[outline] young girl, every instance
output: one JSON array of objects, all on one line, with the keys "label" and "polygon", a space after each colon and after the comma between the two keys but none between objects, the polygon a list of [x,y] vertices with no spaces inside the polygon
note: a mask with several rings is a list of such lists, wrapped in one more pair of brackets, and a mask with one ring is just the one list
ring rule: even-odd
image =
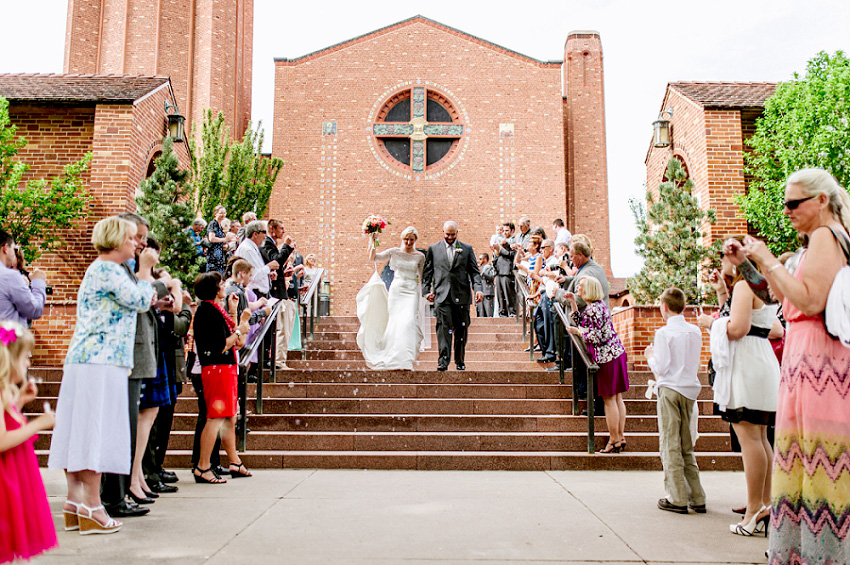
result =
[{"label": "young girl", "polygon": [[54,414],[49,411],[28,423],[21,412],[22,407],[36,398],[37,388],[34,382],[25,382],[26,372],[30,364],[30,355],[34,342],[32,334],[20,325],[11,321],[1,321],[0,326],[0,405],[3,413],[0,419],[0,562],[9,562],[19,558],[28,559],[58,545],[52,518],[33,445],[38,432],[52,428],[54,424]]}]

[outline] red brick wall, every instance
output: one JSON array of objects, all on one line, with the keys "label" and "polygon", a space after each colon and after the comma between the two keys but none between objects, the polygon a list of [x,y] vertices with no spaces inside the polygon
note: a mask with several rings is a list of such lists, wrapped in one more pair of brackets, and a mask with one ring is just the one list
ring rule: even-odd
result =
[{"label": "red brick wall", "polygon": [[[644,355],[645,348],[653,342],[655,331],[665,323],[661,316],[659,308],[650,306],[629,306],[612,314],[615,329],[625,348],[630,367],[636,370],[649,370]],[[703,331],[703,344],[701,356],[701,371],[707,370],[707,363],[710,358],[708,333]],[[698,307],[690,306],[685,309],[685,320],[696,325],[696,318],[699,312]],[[706,306],[703,311],[710,314],[715,311],[716,307]]]},{"label": "red brick wall", "polygon": [[64,67],[66,73],[160,75],[170,75],[178,105],[187,118],[187,128],[202,118],[203,109],[208,107],[224,111],[235,138],[241,136],[250,119],[251,95],[253,22],[253,0],[69,0]]},{"label": "red brick wall", "polygon": [[[67,243],[59,252],[45,254],[34,264],[47,272],[48,284],[54,288],[43,317],[35,322],[33,328],[38,342],[33,363],[40,366],[61,364],[72,333],[77,289],[87,266],[96,257],[89,240],[93,224],[106,216],[133,209],[136,189],[145,175],[150,157],[161,147],[165,115],[162,101],[171,94],[167,88],[161,88],[138,102],[136,106],[124,104],[72,107],[61,105],[10,105],[10,117],[30,143],[19,154],[20,160],[33,165],[26,178],[51,178],[60,173],[64,165],[82,158],[86,152],[92,152],[93,158],[89,169],[82,177],[92,198],[90,206],[90,216],[63,235]],[[176,148],[182,165],[188,165],[188,155],[185,144],[176,144]]]},{"label": "red brick wall", "polygon": [[737,109],[706,109],[706,146],[708,166],[710,171],[709,180],[710,207],[716,210],[718,218],[717,223],[710,228],[711,240],[730,234],[743,234],[748,232],[745,220],[741,218],[740,208],[734,198],[745,193],[745,187],[743,171],[743,137],[741,125],[741,111]]},{"label": "red brick wall", "polygon": [[[443,221],[454,218],[459,224],[459,239],[472,245],[477,252],[485,250],[496,223],[528,214],[534,224],[549,228],[552,218],[564,217],[566,197],[560,65],[542,63],[487,45],[464,34],[419,20],[393,27],[337,48],[297,61],[276,61],[276,76],[273,154],[285,161],[270,203],[269,216],[283,220],[303,254],[316,251],[321,266],[329,269],[334,285],[333,313],[352,314],[355,294],[372,273],[359,225],[369,213],[381,213],[393,223],[381,239],[383,247],[396,245],[400,231],[410,224],[417,227],[421,236],[416,246],[425,247],[440,239]],[[398,89],[418,83],[444,92],[461,113],[466,130],[458,156],[438,168],[436,174],[402,175],[377,154],[377,145],[371,135],[372,121],[385,100]],[[337,122],[337,136],[322,136],[323,121]],[[500,137],[500,123],[514,124],[514,137]]]},{"label": "red brick wall", "polygon": [[611,269],[605,123],[603,58],[601,41],[597,32],[574,32],[569,34],[565,47],[565,62],[563,66],[563,82],[565,90],[564,107],[567,193],[566,197],[567,215],[567,226],[573,234],[582,233],[590,237],[594,247],[594,259],[603,266],[609,276],[613,276]]}]

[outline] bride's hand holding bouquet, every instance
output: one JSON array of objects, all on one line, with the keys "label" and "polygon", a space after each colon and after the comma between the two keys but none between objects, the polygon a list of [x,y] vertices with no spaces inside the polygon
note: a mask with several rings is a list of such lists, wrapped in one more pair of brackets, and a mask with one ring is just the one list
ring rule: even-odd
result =
[{"label": "bride's hand holding bouquet", "polygon": [[383,218],[377,215],[369,215],[363,222],[362,226],[364,235],[370,235],[370,246],[379,247],[379,242],[377,238],[377,234],[381,233],[390,223]]}]

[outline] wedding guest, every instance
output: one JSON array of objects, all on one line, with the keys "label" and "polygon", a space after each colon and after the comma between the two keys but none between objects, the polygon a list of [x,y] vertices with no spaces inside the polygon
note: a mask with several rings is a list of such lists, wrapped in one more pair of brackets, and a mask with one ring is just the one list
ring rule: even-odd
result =
[{"label": "wedding guest", "polygon": [[698,375],[702,342],[699,327],[686,322],[682,314],[686,304],[685,294],[679,288],[671,287],[662,292],[660,310],[666,325],[656,331],[653,344],[646,348],[645,355],[648,365],[657,379],[656,388],[660,453],[664,474],[665,497],[658,500],[657,507],[663,510],[687,515],[689,506],[697,513],[706,513],[705,493],[699,479],[699,471],[694,454],[694,439],[691,433],[694,407],[702,387]]},{"label": "wedding guest", "polygon": [[496,271],[496,290],[499,296],[500,310],[499,317],[515,317],[516,303],[516,293],[513,269],[517,251],[512,246],[515,227],[512,222],[504,222],[503,227],[504,239],[493,249],[495,257],[494,262],[494,267]]},{"label": "wedding guest", "polygon": [[7,319],[16,321],[26,327],[28,321],[39,319],[42,315],[46,300],[46,275],[39,269],[34,269],[30,276],[31,284],[27,284],[17,267],[18,261],[16,254],[17,246],[13,237],[7,232],[0,228],[0,319]]},{"label": "wedding guest", "polygon": [[252,211],[248,211],[243,214],[242,219],[241,225],[237,232],[237,241],[236,239],[237,246],[243,242],[246,236],[246,228],[248,224],[258,219],[256,213]]},{"label": "wedding guest", "polygon": [[[583,337],[593,360],[599,367],[596,380],[599,394],[602,398],[605,406],[605,415],[610,439],[600,453],[618,453],[626,448],[624,433],[626,417],[626,409],[622,394],[629,389],[627,362],[625,350],[614,329],[610,313],[603,300],[604,296],[602,286],[595,277],[586,276],[581,278],[577,284],[575,293],[567,293],[566,298],[573,306],[572,316],[577,326],[568,327],[569,332]],[[579,310],[577,299],[581,299],[587,304],[583,310]]]},{"label": "wedding guest", "polygon": [[[80,533],[111,533],[120,530],[122,523],[110,517],[101,504],[101,471],[128,476],[132,459],[127,379],[134,366],[133,346],[136,333],[137,314],[148,312],[155,292],[149,282],[129,278],[121,265],[134,257],[138,244],[135,238],[137,225],[118,217],[110,217],[98,222],[94,227],[91,241],[99,255],[87,270],[78,292],[75,330],[66,357],[56,412],[56,425],[53,433],[48,461],[49,469],[65,469],[68,489],[67,499],[63,506],[63,514],[79,516]],[[144,250],[138,255],[140,269],[149,269],[158,261],[154,250]]]},{"label": "wedding guest", "polygon": [[262,222],[256,221],[250,223],[246,228],[246,238],[239,246],[234,255],[248,261],[254,268],[253,276],[247,287],[256,291],[259,297],[268,297],[270,290],[270,280],[269,276],[271,272],[277,271],[279,264],[275,259],[265,262],[259,246],[263,244],[267,234],[266,226]]},{"label": "wedding guest", "polygon": [[[730,423],[740,443],[748,496],[747,510],[741,523],[729,525],[731,533],[747,536],[766,530],[769,518],[771,481],[770,468],[774,453],[767,439],[767,426],[774,424],[780,376],[779,366],[768,339],[772,328],[782,331],[776,315],[778,304],[767,304],[756,296],[738,272],[730,286],[729,315],[716,318],[703,313],[698,319],[699,326],[710,331],[713,367],[716,371],[714,382],[714,401],[718,405],[722,419]],[[726,256],[723,260],[724,270],[733,263]]]},{"label": "wedding guest", "polygon": [[568,246],[570,242],[571,237],[571,233],[565,226],[564,221],[560,218],[556,218],[552,223],[552,228],[556,235],[554,241],[555,245],[562,244]]},{"label": "wedding guest", "polygon": [[226,257],[225,244],[229,243],[234,237],[227,233],[223,227],[222,224],[226,218],[226,210],[224,206],[219,205],[214,208],[214,219],[210,221],[207,227],[207,238],[210,243],[207,255],[207,261],[208,269],[223,273],[226,265]]},{"label": "wedding guest", "polygon": [[[227,300],[227,312],[219,302],[225,297],[224,283],[217,272],[201,274],[196,280],[194,287],[196,296],[202,301],[196,310],[194,326],[196,347],[201,366],[207,420],[201,436],[199,462],[193,470],[196,483],[220,484],[226,482],[213,471],[210,459],[216,436],[221,429],[221,443],[230,459],[228,469],[232,478],[250,477],[251,473],[246,469],[236,449],[235,423],[237,410],[237,380],[238,372],[236,351],[244,346],[249,327],[250,312],[245,310],[240,318],[236,317],[239,299],[234,293]],[[252,223],[248,227],[249,234],[244,243],[250,241]],[[238,327],[234,320],[239,319]]]},{"label": "wedding guest", "polygon": [[[19,323],[9,320],[0,322],[0,411],[3,416],[0,421],[0,506],[0,563],[30,558],[58,546],[52,517],[34,448],[35,440],[39,432],[52,428],[55,422],[54,414],[48,410],[28,423],[23,414],[23,406],[37,398],[38,389],[33,380],[28,382],[26,376],[34,343],[33,335]],[[66,518],[66,526],[73,527],[79,524],[76,512]]]},{"label": "wedding guest", "polygon": [[[288,295],[286,283],[286,279],[291,273],[287,273],[287,261],[294,250],[292,238],[286,233],[284,225],[279,219],[269,219],[268,224],[268,234],[262,245],[263,260],[267,262],[277,261],[278,266],[271,284],[270,293],[272,297],[286,301]],[[276,323],[276,356],[275,363],[276,369],[284,370],[289,368],[286,364],[289,341],[289,334],[285,328],[291,328],[294,322],[295,310],[287,301],[278,311]]]},{"label": "wedding guest", "polygon": [[482,279],[482,286],[483,300],[476,304],[476,313],[478,317],[493,317],[494,284],[496,275],[494,267],[490,262],[489,254],[485,253],[481,253],[478,257],[478,264]]},{"label": "wedding guest", "polygon": [[[784,315],[788,325],[784,349],[777,413],[770,535],[769,563],[850,563],[850,533],[845,526],[850,507],[845,480],[847,472],[838,470],[850,457],[850,399],[845,386],[850,378],[850,350],[828,333],[828,324],[847,322],[827,302],[831,289],[846,292],[846,286],[837,275],[847,263],[847,250],[850,246],[850,199],[846,190],[828,172],[821,169],[803,169],[792,174],[786,182],[784,213],[805,244],[793,261],[796,265],[790,270],[781,266],[762,242],[746,236],[743,248],[730,242],[725,248],[742,269],[744,257],[748,257],[760,266],[772,292],[783,302]],[[745,270],[748,282],[763,290],[760,279],[751,270]]]}]

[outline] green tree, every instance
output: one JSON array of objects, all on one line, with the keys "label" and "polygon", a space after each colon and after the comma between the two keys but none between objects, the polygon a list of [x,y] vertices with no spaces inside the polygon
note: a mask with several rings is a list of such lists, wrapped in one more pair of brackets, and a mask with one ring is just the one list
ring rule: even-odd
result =
[{"label": "green tree", "polygon": [[186,289],[190,289],[204,262],[203,257],[197,257],[195,245],[190,238],[188,230],[196,216],[192,196],[192,190],[188,182],[189,172],[180,168],[177,156],[173,150],[172,138],[165,138],[162,154],[155,160],[155,170],[151,176],[140,183],[141,194],[136,200],[138,212],[151,223],[151,234],[161,245],[160,263],[174,276],[180,279]]},{"label": "green tree", "polygon": [[230,218],[240,218],[246,211],[254,211],[260,218],[266,212],[275,181],[284,162],[280,159],[263,156],[261,152],[264,136],[260,122],[256,131],[248,127],[241,141],[231,142],[229,130],[225,124],[224,114],[220,111],[214,118],[211,110],[206,109],[201,132],[201,148],[191,144],[192,164],[192,176],[197,206],[204,218],[211,218],[216,205],[224,205]]},{"label": "green tree", "polygon": [[833,57],[822,51],[807,63],[806,77],[800,78],[796,72],[792,81],[780,83],[775,92],[766,102],[763,115],[756,121],[756,132],[747,143],[753,152],[745,152],[745,172],[752,176],[748,194],[739,198],[745,219],[766,239],[768,247],[776,254],[797,248],[796,233],[783,213],[785,180],[796,170],[809,167],[821,167],[832,173],[843,187],[850,185],[850,62],[843,52],[837,51]]},{"label": "green tree", "polygon": [[12,235],[21,247],[27,263],[34,261],[44,252],[53,251],[64,243],[63,231],[75,226],[78,221],[88,215],[87,205],[90,199],[86,191],[81,177],[91,160],[91,153],[79,161],[64,165],[62,173],[49,181],[45,179],[31,179],[23,182],[24,175],[30,170],[30,166],[16,159],[17,155],[27,144],[26,138],[17,136],[17,127],[11,123],[8,100],[0,96],[0,226]]},{"label": "green tree", "polygon": [[717,220],[714,210],[701,211],[698,201],[691,193],[693,185],[680,161],[671,157],[665,173],[667,180],[658,185],[657,195],[648,190],[646,207],[642,201],[631,199],[630,204],[637,226],[636,251],[644,260],[644,266],[636,276],[628,280],[627,284],[637,303],[654,304],[667,287],[676,286],[685,292],[688,303],[711,301],[712,297],[698,281],[702,277],[701,269],[716,256],[720,242],[716,242],[710,246],[704,245],[702,227],[707,222],[712,224]]}]

